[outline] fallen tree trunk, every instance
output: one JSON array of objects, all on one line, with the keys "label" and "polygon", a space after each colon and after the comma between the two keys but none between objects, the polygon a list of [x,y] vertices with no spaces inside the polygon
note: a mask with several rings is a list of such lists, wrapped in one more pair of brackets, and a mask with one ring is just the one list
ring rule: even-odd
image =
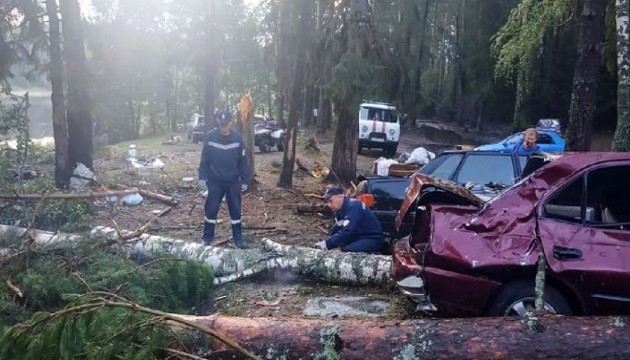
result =
[{"label": "fallen tree trunk", "polygon": [[[529,322],[513,318],[420,319],[416,320],[394,321],[353,319],[327,320],[296,318],[246,318],[223,315],[216,315],[207,317],[181,316],[209,328],[227,337],[238,340],[240,345],[259,355],[274,354],[276,358],[285,355],[290,359],[308,358],[333,359],[524,359],[630,359],[630,347],[626,346],[630,341],[630,317],[566,317],[554,315],[545,315],[536,319],[539,331],[532,331]],[[225,348],[217,343],[217,348]]]},{"label": "fallen tree trunk", "polygon": [[122,196],[139,193],[139,189],[127,189],[129,190],[109,191],[101,191],[97,192],[91,191],[76,193],[62,193],[40,194],[0,194],[0,200],[13,200],[36,201],[47,199],[53,200],[54,199],[74,199],[97,198],[112,196]]},{"label": "fallen tree trunk", "polygon": [[[175,239],[143,233],[132,239],[128,239],[128,231],[119,232],[115,229],[106,227],[94,227],[88,236],[93,240],[100,239],[113,246],[122,246],[131,252],[153,257],[155,253],[166,253],[185,258],[204,262],[213,269],[215,276],[215,284],[221,284],[246,278],[259,273],[276,271],[291,272],[317,280],[333,284],[356,285],[385,285],[389,278],[389,270],[391,263],[391,256],[375,255],[360,253],[345,253],[337,251],[325,251],[302,247],[290,246],[279,244],[269,239],[263,239],[261,247],[252,249],[236,249],[214,246],[206,246],[200,243]],[[48,245],[64,241],[79,241],[83,238],[78,235],[58,234],[37,230],[27,231],[27,229],[0,225],[0,235],[9,235],[21,239],[25,236],[30,236],[35,244]],[[5,248],[1,255],[8,255]],[[127,241],[121,242],[121,237]]]}]

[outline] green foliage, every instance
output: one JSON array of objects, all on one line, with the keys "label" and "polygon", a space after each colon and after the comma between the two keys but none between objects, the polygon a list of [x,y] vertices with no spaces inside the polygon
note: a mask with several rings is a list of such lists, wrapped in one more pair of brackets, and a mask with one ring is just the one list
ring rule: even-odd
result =
[{"label": "green foliage", "polygon": [[[174,341],[166,323],[153,321],[150,316],[127,309],[117,308],[101,308],[88,310],[77,314],[47,318],[48,313],[36,313],[29,321],[9,328],[5,333],[0,344],[0,357],[8,359],[95,359],[155,359],[160,348],[166,347]],[[90,304],[84,299],[78,299],[69,306],[80,306]]]},{"label": "green foliage", "polygon": [[561,24],[566,23],[566,18],[572,4],[572,0],[522,0],[512,11],[506,23],[493,38],[492,51],[498,59],[495,69],[496,77],[512,78],[517,70],[529,71],[533,57],[541,51],[545,34]]},{"label": "green foliage", "polygon": [[[44,353],[48,359],[154,359],[158,348],[168,347],[174,340],[163,321],[153,321],[149,316],[129,309],[98,306],[90,307],[103,296],[93,292],[104,292],[113,293],[147,307],[167,312],[187,313],[210,297],[213,285],[213,274],[206,265],[198,262],[173,258],[161,258],[140,264],[119,254],[80,242],[75,244],[27,251],[4,262],[0,281],[0,327],[6,329],[0,343],[0,359],[41,359]],[[8,279],[23,292],[25,298],[10,297],[11,292],[5,284]],[[49,318],[47,313],[63,309],[60,315]]]},{"label": "green foliage", "polygon": [[342,101],[350,98],[349,105],[357,105],[352,107],[352,109],[357,108],[362,96],[367,93],[369,93],[369,89],[373,86],[373,75],[376,69],[374,65],[368,60],[347,52],[341,58],[339,62],[332,69],[332,73],[330,81],[328,84],[328,90],[333,98]]},{"label": "green foliage", "polygon": [[[84,230],[88,229],[92,218],[92,205],[87,201],[79,199],[69,199],[65,200],[44,200],[41,205],[35,202],[26,203],[24,202],[18,202],[14,205],[0,208],[0,217],[3,224],[17,224],[26,226],[28,223],[32,227],[47,230],[57,230],[69,232]],[[56,191],[53,180],[47,176],[43,176],[23,183],[24,189],[24,193],[30,193],[43,194]],[[13,182],[8,189],[2,189],[6,192],[18,191],[16,182]],[[34,218],[34,223],[30,224]]]}]

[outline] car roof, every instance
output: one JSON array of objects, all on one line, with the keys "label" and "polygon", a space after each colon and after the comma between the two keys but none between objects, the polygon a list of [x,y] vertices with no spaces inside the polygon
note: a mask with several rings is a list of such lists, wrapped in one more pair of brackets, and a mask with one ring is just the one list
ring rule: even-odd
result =
[{"label": "car roof", "polygon": [[370,103],[363,103],[359,106],[364,107],[366,107],[379,109],[388,110],[394,110],[396,109],[394,105],[387,103],[372,102]]},{"label": "car roof", "polygon": [[567,152],[567,153],[548,155],[551,161],[538,169],[528,176],[493,199],[489,201],[483,211],[494,212],[500,213],[509,208],[514,212],[518,212],[523,214],[514,214],[515,217],[526,216],[531,213],[532,209],[546,192],[561,184],[568,178],[587,167],[607,162],[630,160],[630,153],[624,152]]},{"label": "car roof", "polygon": [[466,154],[470,153],[479,154],[498,156],[510,156],[514,153],[510,152],[502,152],[490,150],[443,150],[438,156],[445,154]]}]

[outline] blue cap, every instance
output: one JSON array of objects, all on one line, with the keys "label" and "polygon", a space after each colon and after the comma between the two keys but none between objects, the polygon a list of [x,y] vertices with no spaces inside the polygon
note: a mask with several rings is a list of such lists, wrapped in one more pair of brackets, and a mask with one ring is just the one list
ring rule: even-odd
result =
[{"label": "blue cap", "polygon": [[345,194],[343,190],[341,188],[337,187],[332,187],[328,189],[324,195],[324,199],[325,201],[329,200],[332,196],[343,194]]},{"label": "blue cap", "polygon": [[231,120],[231,118],[230,114],[227,110],[223,110],[218,112],[215,116],[215,119],[218,125],[221,126],[228,124]]}]

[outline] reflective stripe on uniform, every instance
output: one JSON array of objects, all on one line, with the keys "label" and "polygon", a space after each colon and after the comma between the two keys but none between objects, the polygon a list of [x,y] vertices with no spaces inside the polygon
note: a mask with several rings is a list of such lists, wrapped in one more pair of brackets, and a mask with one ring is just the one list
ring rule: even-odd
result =
[{"label": "reflective stripe on uniform", "polygon": [[217,220],[215,219],[210,219],[206,217],[204,218],[205,220],[205,222],[212,224],[216,224],[217,222]]},{"label": "reflective stripe on uniform", "polygon": [[237,148],[241,145],[237,142],[228,144],[221,144],[216,142],[208,141],[208,145],[212,147],[217,148],[223,150],[227,150]]},{"label": "reflective stripe on uniform", "polygon": [[241,223],[241,219],[237,219],[239,220],[231,220],[231,224],[234,225],[239,224]]}]

